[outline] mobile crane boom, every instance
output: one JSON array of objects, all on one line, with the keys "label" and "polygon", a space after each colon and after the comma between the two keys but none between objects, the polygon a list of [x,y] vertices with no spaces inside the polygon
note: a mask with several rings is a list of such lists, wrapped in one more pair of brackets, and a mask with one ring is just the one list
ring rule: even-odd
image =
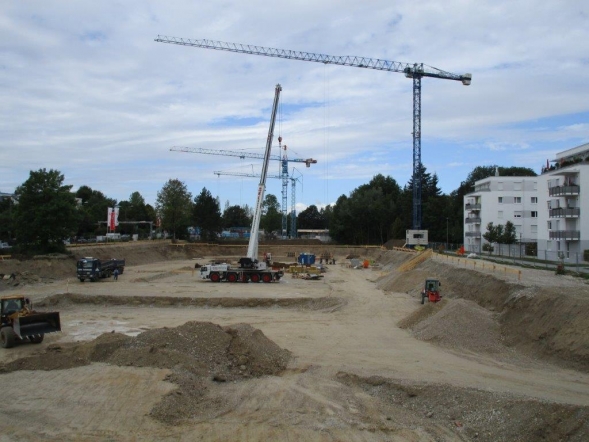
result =
[{"label": "mobile crane boom", "polygon": [[209,49],[287,59],[355,67],[385,71],[403,73],[408,78],[413,79],[413,172],[412,176],[413,188],[413,230],[421,230],[421,99],[421,78],[427,77],[459,81],[464,85],[470,85],[472,77],[470,73],[460,74],[455,74],[421,63],[406,63],[355,56],[335,56],[299,51],[288,50],[203,39],[204,40],[189,39],[159,35],[154,41],[165,43]]},{"label": "mobile crane boom", "polygon": [[256,203],[248,247],[247,256],[245,256],[255,262],[257,260],[258,252],[259,227],[264,196],[268,167],[270,159],[276,115],[279,101],[280,93],[282,89],[280,84],[277,84],[275,88],[275,94],[270,123],[266,146],[258,190]]}]

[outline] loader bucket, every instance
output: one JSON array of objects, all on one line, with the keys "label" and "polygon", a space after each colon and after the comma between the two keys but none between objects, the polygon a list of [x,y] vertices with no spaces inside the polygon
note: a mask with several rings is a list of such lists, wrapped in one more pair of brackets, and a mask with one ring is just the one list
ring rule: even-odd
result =
[{"label": "loader bucket", "polygon": [[18,317],[14,322],[14,332],[21,338],[39,335],[43,335],[49,333],[61,331],[60,316],[58,312],[50,312],[46,313],[35,313],[25,316]]}]

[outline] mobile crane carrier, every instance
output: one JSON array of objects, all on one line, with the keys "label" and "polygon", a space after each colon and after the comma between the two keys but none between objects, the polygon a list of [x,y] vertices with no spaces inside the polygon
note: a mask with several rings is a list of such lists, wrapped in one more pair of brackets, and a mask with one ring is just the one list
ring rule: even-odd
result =
[{"label": "mobile crane carrier", "polygon": [[[202,266],[200,270],[201,279],[208,279],[214,282],[226,281],[231,282],[258,282],[262,281],[267,283],[279,280],[283,275],[283,271],[279,270],[275,270],[270,267],[270,260],[258,261],[258,251],[259,229],[263,201],[264,197],[268,166],[269,163],[275,122],[278,106],[280,93],[282,89],[280,83],[275,86],[275,94],[263,163],[257,195],[256,205],[251,230],[247,253],[247,256],[239,259],[239,267],[233,267],[229,264],[225,263],[219,264],[210,264]],[[279,142],[281,142],[281,137],[279,137]]]}]

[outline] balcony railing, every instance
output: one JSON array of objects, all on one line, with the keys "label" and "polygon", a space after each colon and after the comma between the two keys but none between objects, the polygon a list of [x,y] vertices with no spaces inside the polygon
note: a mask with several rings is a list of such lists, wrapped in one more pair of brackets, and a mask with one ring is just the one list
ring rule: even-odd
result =
[{"label": "balcony railing", "polygon": [[550,187],[549,190],[549,196],[561,196],[578,195],[580,192],[580,186],[576,185],[570,185],[566,186],[560,186]]},{"label": "balcony railing", "polygon": [[479,238],[481,237],[481,233],[480,231],[476,231],[472,232],[468,231],[470,232],[465,232],[465,236],[468,237],[475,237]]},{"label": "balcony railing", "polygon": [[465,218],[465,223],[468,224],[474,223],[476,224],[480,224],[481,222],[481,218],[479,217],[469,217]]},{"label": "balcony railing", "polygon": [[480,210],[481,208],[481,204],[470,204],[470,203],[465,205],[465,210]]},{"label": "balcony railing", "polygon": [[553,208],[555,209],[550,209],[549,214],[550,217],[556,217],[560,218],[565,217],[579,217],[580,215],[580,208]]},{"label": "balcony railing", "polygon": [[580,231],[567,230],[565,231],[549,231],[549,239],[564,240],[580,240]]}]

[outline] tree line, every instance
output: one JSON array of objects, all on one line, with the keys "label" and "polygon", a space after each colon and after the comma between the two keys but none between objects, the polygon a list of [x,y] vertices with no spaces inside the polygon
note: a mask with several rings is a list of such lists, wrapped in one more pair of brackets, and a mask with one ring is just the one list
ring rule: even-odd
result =
[{"label": "tree line", "polygon": [[[119,207],[119,221],[149,221],[175,238],[184,240],[190,234],[189,227],[197,227],[202,240],[216,240],[225,228],[250,226],[254,210],[248,206],[231,205],[227,201],[222,212],[220,201],[205,188],[193,198],[185,183],[177,179],[169,179],[157,194],[155,207],[146,203],[140,192],[133,192],[127,201],[118,201],[108,197],[100,191],[84,185],[73,192],[72,186],[64,185],[64,176],[57,170],[30,171],[30,177],[15,190],[15,201],[6,198],[0,202],[0,239],[12,240],[23,250],[48,251],[63,250],[63,238],[86,238],[105,233],[107,211],[109,207]],[[348,244],[382,244],[391,239],[404,239],[406,229],[412,228],[413,192],[413,180],[401,187],[394,178],[377,174],[369,182],[338,198],[335,204],[320,208],[312,204],[296,216],[298,229],[327,229],[333,241]],[[440,191],[437,174],[430,174],[422,164],[422,228],[428,230],[430,242],[448,242],[458,244],[462,242],[464,217],[463,196],[474,190],[475,181],[494,175],[497,169],[500,176],[537,176],[533,169],[517,167],[479,166],[472,171],[456,190],[447,195]],[[269,193],[264,200],[260,228],[267,232],[281,232],[282,215],[277,197]],[[130,223],[118,225],[117,232],[147,236],[150,226]]]}]

